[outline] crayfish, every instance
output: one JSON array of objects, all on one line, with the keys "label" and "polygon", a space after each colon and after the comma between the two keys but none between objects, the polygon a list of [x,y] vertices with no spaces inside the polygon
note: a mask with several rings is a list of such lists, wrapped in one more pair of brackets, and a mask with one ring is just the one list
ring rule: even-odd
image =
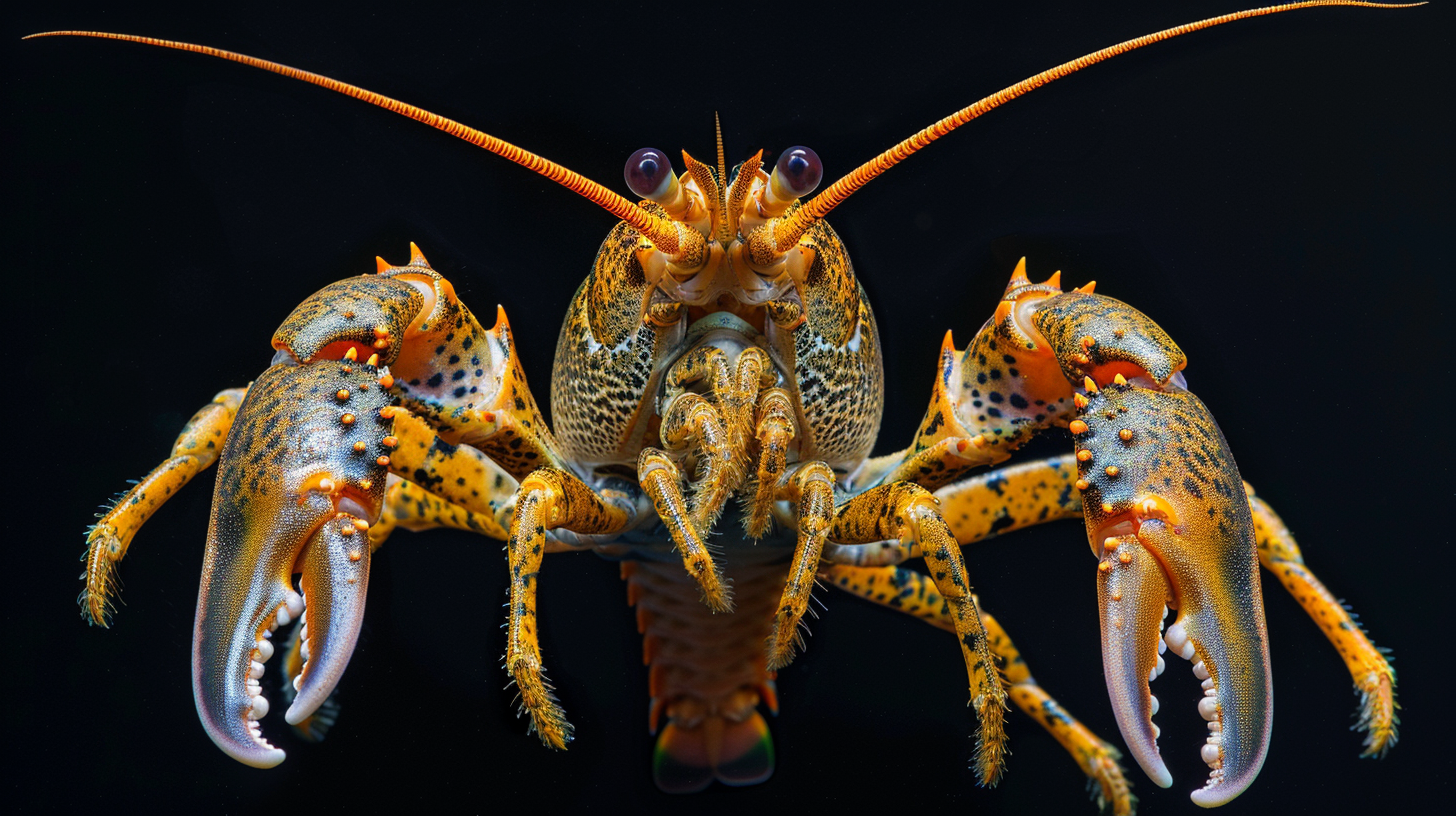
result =
[{"label": "crayfish", "polygon": [[[118,565],[139,528],[171,494],[214,463],[219,467],[193,641],[193,689],[204,727],[222,751],[245,764],[269,768],[285,758],[260,730],[271,705],[261,686],[271,660],[285,674],[286,722],[316,736],[332,722],[330,699],[351,656],[363,621],[371,555],[395,529],[461,528],[506,542],[510,579],[504,662],[533,730],[548,747],[565,748],[575,733],[544,671],[535,600],[545,554],[587,549],[621,563],[651,669],[654,778],[668,792],[763,782],[773,772],[773,748],[760,707],[777,710],[776,672],[792,661],[816,580],[921,618],[956,635],[978,728],[973,764],[977,782],[995,784],[1005,764],[1003,716],[1011,703],[1034,716],[1073,756],[1117,812],[1132,807],[1116,749],[1066,713],[1035,681],[1002,626],[978,604],[959,547],[1040,522],[1082,517],[1095,558],[1105,675],[1122,735],[1141,769],[1163,788],[1173,782],[1159,755],[1154,682],[1172,654],[1190,662],[1206,693],[1198,708],[1209,729],[1199,753],[1211,770],[1194,802],[1223,805],[1254,781],[1267,751],[1274,701],[1258,566],[1268,568],[1323,623],[1362,692],[1366,753],[1381,755],[1396,742],[1395,674],[1385,657],[1307,568],[1279,517],[1244,483],[1212,414],[1187,387],[1184,352],[1151,318],[1085,284],[1066,291],[1058,273],[1036,283],[1020,263],[987,322],[962,347],[946,334],[926,414],[902,451],[872,458],[885,400],[879,331],[843,244],[823,218],[871,180],[953,129],[1037,87],[1117,54],[1211,25],[1315,3],[1238,13],[1131,40],[1039,74],[950,115],[819,191],[823,162],[805,146],[782,151],[770,170],[761,151],[730,169],[719,133],[715,162],[684,155],[681,175],[665,152],[647,147],[628,158],[625,176],[636,202],[530,152],[430,112],[318,75],[218,49],[124,35],[59,32],[137,41],[222,57],[323,86],[439,128],[570,188],[619,218],[567,311],[552,370],[549,424],[531,392],[504,309],[481,322],[413,244],[408,260],[326,286],[289,313],[273,336],[274,362],[249,386],[224,390],[188,422],[168,459],[121,498],[89,532],[82,612],[93,624],[109,623]],[[1045,430],[1069,430],[1074,453],[1004,466],[1015,450]],[[925,574],[903,565],[924,558]]]}]

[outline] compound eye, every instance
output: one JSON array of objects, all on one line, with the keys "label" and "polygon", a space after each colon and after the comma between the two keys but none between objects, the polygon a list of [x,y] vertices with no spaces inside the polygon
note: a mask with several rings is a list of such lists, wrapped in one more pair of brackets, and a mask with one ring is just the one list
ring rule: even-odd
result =
[{"label": "compound eye", "polygon": [[658,200],[669,193],[674,175],[671,163],[661,151],[653,148],[644,148],[636,151],[629,158],[625,166],[624,175],[626,183],[630,190],[637,195],[652,200]]},{"label": "compound eye", "polygon": [[814,191],[821,182],[823,174],[822,162],[815,151],[805,146],[795,146],[784,152],[779,158],[775,166],[774,175],[781,189],[795,198],[803,197]]}]

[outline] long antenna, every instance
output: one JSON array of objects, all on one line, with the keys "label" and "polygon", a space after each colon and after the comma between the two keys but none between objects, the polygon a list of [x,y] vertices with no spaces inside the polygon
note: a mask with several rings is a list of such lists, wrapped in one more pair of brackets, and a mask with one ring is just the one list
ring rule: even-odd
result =
[{"label": "long antenna", "polygon": [[1379,8],[1408,8],[1426,3],[1384,4],[1351,0],[1316,0],[1241,11],[1167,29],[1120,43],[1046,70],[984,98],[931,125],[865,163],[824,190],[787,218],[776,224],[773,235],[776,252],[783,253],[793,247],[808,228],[873,179],[937,139],[989,111],[1050,82],[1117,55],[1181,35],[1242,19],[1319,6],[1353,6]]},{"label": "long antenna", "polygon": [[[118,40],[163,47],[207,55],[251,66],[310,83],[383,108],[438,129],[516,163],[581,195],[626,222],[669,256],[690,248],[680,246],[685,231],[674,222],[653,215],[619,194],[556,163],[491,135],[401,101],[321,75],[251,56],[206,46],[140,36],[90,31],[66,30],[32,34],[22,39],[58,36],[76,36]],[[693,236],[684,236],[691,242]]]}]

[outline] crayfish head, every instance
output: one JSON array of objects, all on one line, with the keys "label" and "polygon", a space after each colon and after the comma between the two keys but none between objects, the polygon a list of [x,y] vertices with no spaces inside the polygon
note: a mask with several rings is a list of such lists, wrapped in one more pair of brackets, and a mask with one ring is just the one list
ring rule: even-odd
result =
[{"label": "crayfish head", "polygon": [[[1159,730],[1151,721],[1159,706],[1148,685],[1165,670],[1165,650],[1191,661],[1204,690],[1197,707],[1210,732],[1200,752],[1211,772],[1206,785],[1192,794],[1194,803],[1207,807],[1225,804],[1244,790],[1258,774],[1267,751],[1272,719],[1272,686],[1257,555],[1245,488],[1221,434],[1199,399],[1179,388],[1150,389],[1131,383],[1115,383],[1090,392],[1079,420],[1073,423],[1085,516],[1090,543],[1099,560],[1097,579],[1105,676],[1118,724],[1134,757],[1156,784],[1166,788],[1173,782],[1156,746]],[[1177,610],[1173,623],[1161,632],[1168,609]]]},{"label": "crayfish head", "polygon": [[677,177],[663,151],[644,147],[628,159],[625,175],[628,186],[651,212],[690,228],[705,239],[702,250],[688,254],[663,252],[644,237],[636,253],[645,278],[660,299],[708,310],[743,312],[742,306],[754,308],[779,299],[792,288],[803,285],[816,257],[811,242],[801,246],[797,238],[781,250],[774,242],[775,225],[822,181],[823,165],[815,151],[798,145],[783,152],[770,173],[762,168],[762,150],[729,171],[724,164],[720,134],[717,171],[683,151],[687,171]]}]

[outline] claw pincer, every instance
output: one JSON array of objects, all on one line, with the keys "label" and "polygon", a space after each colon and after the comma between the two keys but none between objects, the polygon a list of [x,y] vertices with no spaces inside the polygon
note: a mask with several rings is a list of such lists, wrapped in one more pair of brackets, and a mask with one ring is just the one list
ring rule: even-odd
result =
[{"label": "claw pincer", "polygon": [[[1162,386],[1141,378],[1130,383],[1120,376],[1099,388],[1093,381],[1079,398],[1080,418],[1073,423],[1086,524],[1093,551],[1099,557],[1098,586],[1105,674],[1119,726],[1136,760],[1156,783],[1166,788],[1172,781],[1155,745],[1158,731],[1151,718],[1159,708],[1147,685],[1164,670],[1163,646],[1193,663],[1206,695],[1197,707],[1210,729],[1201,756],[1212,770],[1207,785],[1191,794],[1195,803],[1209,808],[1232,800],[1254,780],[1266,755],[1272,718],[1272,686],[1257,553],[1248,501],[1235,462],[1210,412],[1194,395],[1172,383]],[[1165,635],[1160,632],[1168,608],[1177,612]]]},{"label": "claw pincer", "polygon": [[[285,719],[299,723],[321,705],[335,686],[352,653],[362,619],[369,564],[368,527],[379,518],[384,494],[392,423],[389,393],[377,382],[382,372],[370,364],[322,359],[304,366],[287,361],[270,366],[249,389],[220,458],[194,632],[193,687],[198,713],[210,737],[226,753],[249,766],[270,767],[282,761],[285,754],[262,739],[257,721],[269,711],[260,683],[266,661],[274,654],[273,631],[306,616],[301,634],[306,661],[295,683],[298,693]],[[293,574],[301,572],[301,595],[295,589]]]}]

